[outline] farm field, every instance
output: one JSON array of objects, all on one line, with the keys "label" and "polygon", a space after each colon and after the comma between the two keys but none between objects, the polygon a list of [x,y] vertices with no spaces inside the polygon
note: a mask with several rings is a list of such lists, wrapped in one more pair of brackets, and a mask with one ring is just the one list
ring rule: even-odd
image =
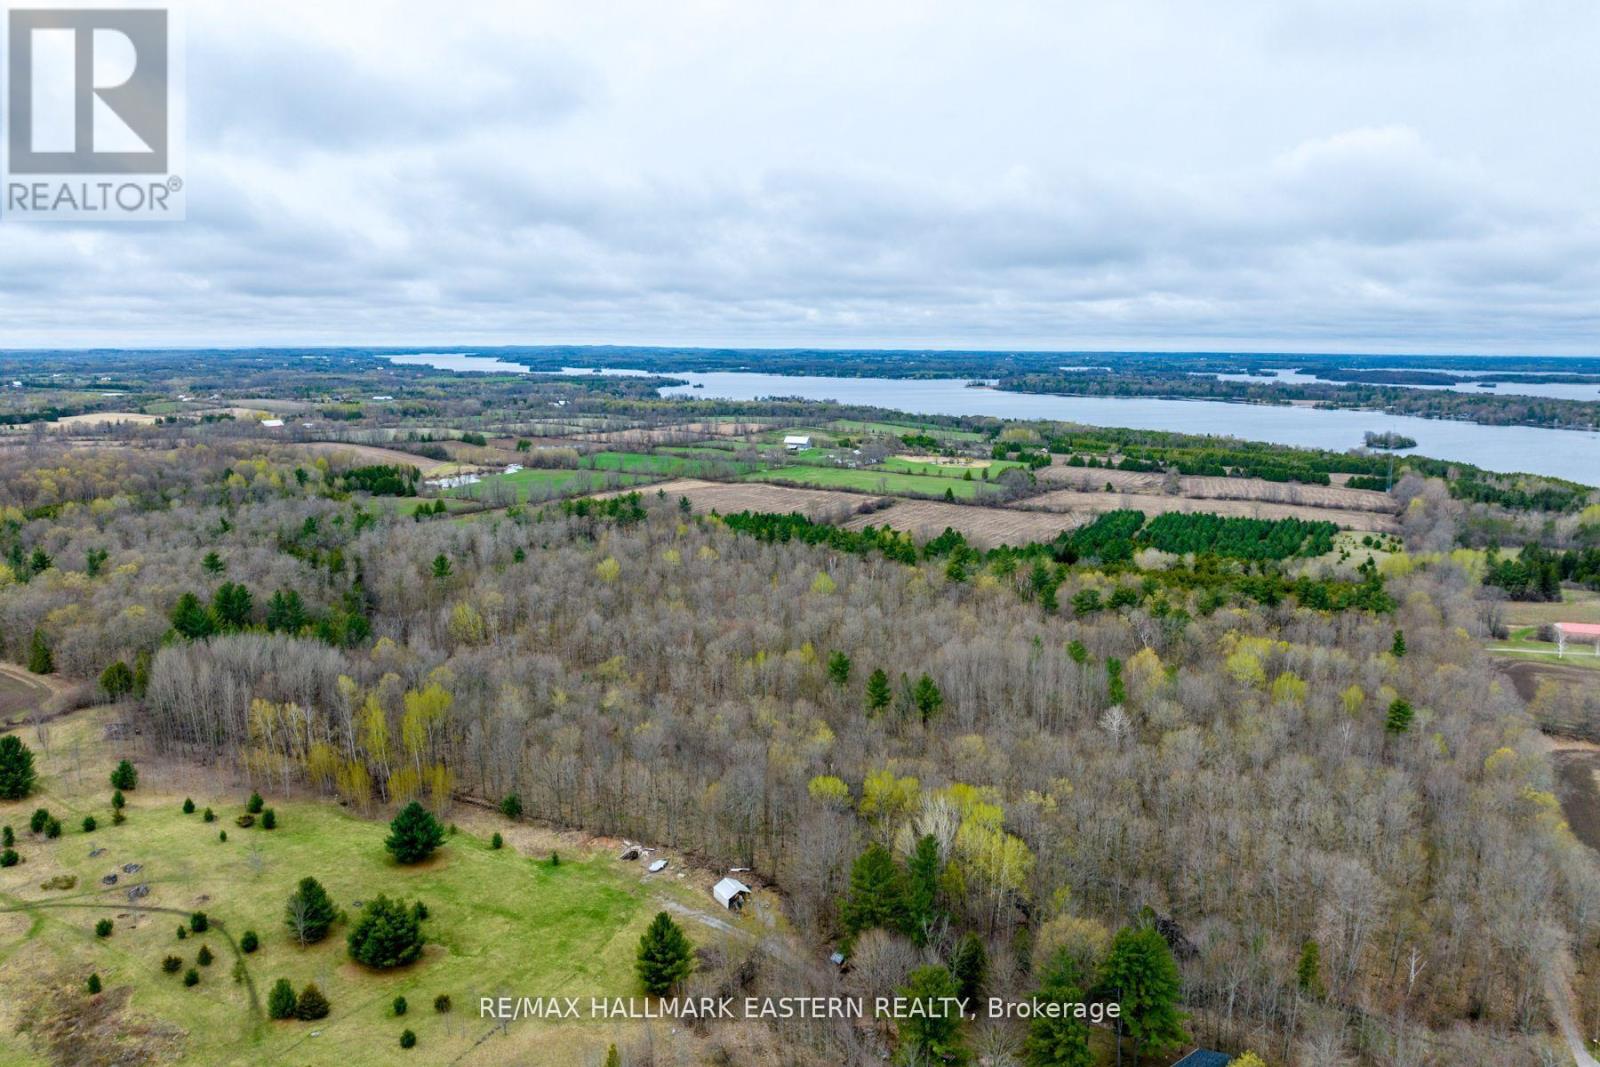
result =
[{"label": "farm field", "polygon": [[646,446],[662,444],[681,444],[699,440],[723,437],[737,437],[766,431],[769,423],[729,418],[705,420],[660,427],[642,427],[569,434],[568,438],[575,442],[612,444],[626,446]]},{"label": "farm field", "polygon": [[29,712],[39,708],[53,695],[53,691],[47,683],[31,675],[20,667],[0,664],[0,721],[19,719]]},{"label": "farm field", "polygon": [[135,412],[93,412],[59,418],[47,424],[58,429],[87,428],[112,425],[120,423],[146,425],[155,424],[157,416]]},{"label": "farm field", "polygon": [[915,494],[933,497],[943,496],[947,491],[960,499],[975,499],[985,490],[984,483],[945,477],[897,473],[890,471],[797,465],[759,471],[745,476],[747,480],[795,482],[822,488],[843,489],[866,493],[893,494]]},{"label": "farm field", "polygon": [[507,498],[505,502],[525,502],[593,492],[600,490],[635,485],[653,480],[654,476],[617,471],[559,468],[527,468],[519,472],[486,476],[480,482],[444,491],[445,496],[499,503],[502,493]]},{"label": "farm field", "polygon": [[[796,512],[816,521],[832,521],[852,514],[864,506],[872,504],[872,499],[857,493],[818,490],[765,484],[758,482],[712,482],[695,479],[679,479],[650,487],[650,492],[662,492],[669,500],[687,497],[694,512],[729,514],[746,511],[786,514]],[[595,494],[600,497],[613,496],[622,491]]]},{"label": "farm field", "polygon": [[867,525],[886,526],[909,533],[919,540],[936,537],[948,527],[959,532],[975,545],[982,548],[1050,541],[1064,531],[1079,526],[1084,519],[1070,515],[1023,511],[1010,508],[952,504],[940,501],[897,499],[891,507],[868,514],[856,515],[840,525],[857,531]]},{"label": "farm field", "polygon": [[1600,623],[1600,592],[1583,589],[1565,588],[1562,602],[1539,602],[1507,601],[1504,606],[1506,620],[1509,627],[1536,627],[1561,621],[1581,623]]},{"label": "farm field", "polygon": [[841,419],[828,423],[829,429],[849,434],[877,433],[900,436],[923,433],[936,437],[969,442],[983,440],[983,435],[975,432],[950,429],[925,424],[851,420]]},{"label": "farm field", "polygon": [[297,443],[291,447],[320,456],[347,456],[352,463],[364,465],[372,464],[416,466],[425,478],[437,477],[442,473],[452,473],[458,465],[452,461],[439,461],[397,450],[371,445],[340,442],[307,442]]},{"label": "farm field", "polygon": [[[1180,495],[1200,499],[1256,501],[1393,514],[1395,502],[1388,494],[1375,491],[1268,481],[1260,478],[1234,478],[1211,476],[1180,476]],[[1122,492],[1161,494],[1164,476],[1157,473],[1070,467],[1058,464],[1035,472],[1037,481],[1042,485],[1100,492],[1108,482]]]},{"label": "farm field", "polygon": [[[402,1028],[417,1033],[416,1063],[571,1062],[603,1052],[615,1024],[517,1022],[503,1035],[477,1016],[479,995],[631,995],[634,945],[651,916],[664,905],[692,916],[714,916],[705,873],[653,877],[610,853],[485,813],[457,810],[462,826],[432,859],[410,868],[394,864],[383,847],[386,826],[325,802],[267,797],[280,822],[274,831],[236,826],[248,787],[218,790],[195,768],[142,767],[139,788],[128,793],[127,822],[113,827],[107,778],[119,753],[99,738],[107,711],[100,708],[58,723],[50,758],[39,754],[43,788],[25,801],[0,804],[0,821],[16,828],[23,863],[0,874],[0,949],[10,993],[0,1003],[0,1060],[6,1063],[336,1064],[347,1067],[395,1062]],[[372,972],[348,960],[342,923],[321,943],[301,948],[284,922],[284,899],[306,874],[317,877],[353,923],[360,901],[382,893],[428,904],[423,960],[392,972]],[[328,1018],[314,1022],[271,1021],[252,1007],[279,977],[318,984],[333,1006]],[[51,841],[26,832],[30,811],[45,806],[65,824],[61,838]],[[169,953],[196,967],[201,981],[191,989],[160,967]],[[191,911],[206,911],[212,929],[179,941],[175,929]],[[180,811],[184,796],[219,813],[214,824]],[[260,935],[260,951],[239,955],[232,943],[248,928]],[[137,906],[172,911],[140,911],[128,906],[127,887],[143,882],[150,889]],[[92,1000],[82,990],[90,972],[98,974],[106,991]],[[697,944],[713,939],[707,927],[692,921],[685,926]],[[44,890],[41,882],[75,875],[74,889]],[[101,917],[114,920],[112,936],[98,939],[92,928]],[[405,1019],[394,1018],[390,1002],[399,994],[410,1002]],[[91,834],[78,828],[84,814],[96,814],[101,826]],[[489,848],[491,829],[506,834],[505,849]],[[244,960],[249,983],[233,980],[236,958]],[[432,1008],[440,993],[452,997],[450,1014]],[[208,967],[195,963],[202,944],[216,957]],[[116,887],[101,886],[108,871],[120,875]],[[552,848],[561,850],[560,866],[548,862]]]},{"label": "farm field", "polygon": [[734,461],[731,453],[721,452],[720,456],[696,458],[668,455],[627,452],[606,452],[585,457],[583,462],[599,470],[672,477],[698,477],[713,465],[708,459],[721,459],[714,465],[724,470]]},{"label": "farm field", "polygon": [[1088,515],[1125,508],[1137,509],[1153,515],[1169,512],[1196,513],[1214,513],[1219,515],[1271,519],[1294,518],[1329,521],[1344,527],[1367,532],[1394,532],[1399,528],[1396,520],[1390,516],[1364,511],[1258,501],[1213,500],[1142,493],[1098,492],[1060,489],[1027,498],[1016,505],[1028,508]]},{"label": "farm field", "polygon": [[1006,469],[1026,466],[1018,461],[909,455],[891,456],[876,466],[883,469],[903,473],[962,479],[969,471],[974,481],[982,478],[982,472],[987,471],[991,479]]}]

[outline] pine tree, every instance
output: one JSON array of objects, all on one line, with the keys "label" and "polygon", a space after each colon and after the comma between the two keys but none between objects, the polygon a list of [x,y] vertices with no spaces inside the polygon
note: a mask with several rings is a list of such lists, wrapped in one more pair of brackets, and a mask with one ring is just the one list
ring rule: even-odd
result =
[{"label": "pine tree", "polygon": [[941,912],[938,902],[939,884],[944,868],[937,841],[932,835],[924,835],[917,842],[907,865],[906,893],[907,923],[910,936],[919,946],[925,944],[929,931],[940,920]]},{"label": "pine tree", "polygon": [[[1093,1067],[1094,1058],[1089,1045],[1089,1028],[1086,1021],[1075,1017],[1069,1012],[1063,1012],[1060,1017],[1053,1018],[1042,1012],[1031,1021],[1024,1047],[1024,1062],[1030,1067]],[[1072,1005],[1082,1003],[1085,998],[1079,971],[1070,954],[1063,948],[1048,964],[1035,1000],[1041,1003]]]},{"label": "pine tree", "polygon": [[291,1018],[294,1014],[297,1000],[294,990],[288,979],[280,978],[273,984],[268,997],[268,1013],[270,1018],[280,1020]]},{"label": "pine tree", "polygon": [[923,673],[912,688],[912,701],[919,714],[921,722],[926,726],[943,706],[944,700],[941,690],[928,674]]},{"label": "pine tree", "polygon": [[953,1065],[967,1064],[971,1056],[962,1041],[960,1012],[949,999],[959,996],[957,983],[946,968],[934,965],[922,967],[910,973],[904,986],[896,990],[899,996],[918,1003],[919,1009],[910,1012],[899,1022],[899,1035],[904,1057],[908,1062]]},{"label": "pine tree", "polygon": [[988,957],[982,941],[975,933],[969,932],[962,937],[951,959],[950,970],[963,999],[975,1002],[981,996],[988,974]]},{"label": "pine tree", "polygon": [[1135,1067],[1145,1051],[1160,1053],[1173,1049],[1189,1039],[1182,1026],[1186,1016],[1177,1009],[1180,990],[1180,977],[1177,965],[1165,940],[1154,926],[1143,925],[1121,929],[1114,938],[1102,970],[1100,987],[1121,1006],[1122,1018],[1118,1021],[1117,1036],[1119,1051],[1124,1032],[1132,1037]]},{"label": "pine tree", "polygon": [[209,573],[214,575],[221,574],[225,570],[226,565],[216,551],[209,551],[203,559],[202,564],[205,570]]},{"label": "pine tree", "polygon": [[1391,654],[1397,658],[1401,658],[1405,656],[1407,651],[1407,647],[1405,637],[1402,630],[1396,629],[1393,634],[1393,639],[1391,647]]},{"label": "pine tree", "polygon": [[253,791],[247,801],[247,813],[252,814],[259,814],[263,809],[264,805],[264,801],[259,793]]},{"label": "pine tree", "polygon": [[203,944],[200,949],[197,955],[197,963],[201,966],[209,966],[214,960],[214,956],[207,945]]},{"label": "pine tree", "polygon": [[181,636],[191,641],[211,636],[216,631],[216,624],[210,613],[193,592],[187,592],[181,595],[170,616],[173,629]]},{"label": "pine tree", "polygon": [[102,983],[97,973],[92,973],[86,983],[86,990],[91,995],[100,993],[102,989]]},{"label": "pine tree", "polygon": [[26,744],[13,734],[0,735],[0,799],[17,800],[26,796],[33,790],[36,780],[33,754]]},{"label": "pine tree", "polygon": [[521,818],[523,811],[523,806],[519,796],[515,793],[508,793],[500,803],[500,811],[506,818],[514,820]]},{"label": "pine tree", "polygon": [[182,812],[185,814],[193,814],[195,810],[195,805],[191,798],[186,798],[182,806]]},{"label": "pine tree", "polygon": [[441,553],[434,558],[431,567],[431,572],[434,579],[443,580],[448,578],[452,575],[453,568],[449,559]]},{"label": "pine tree", "polygon": [[296,1001],[294,1012],[296,1018],[306,1021],[324,1018],[329,1014],[330,1008],[329,1002],[318,986],[313,981],[304,987]]},{"label": "pine tree", "polygon": [[303,877],[289,897],[285,909],[285,922],[302,946],[318,942],[325,938],[330,928],[338,920],[338,910],[326,890],[314,877]]},{"label": "pine tree", "polygon": [[138,774],[133,764],[127,759],[122,759],[112,773],[110,777],[110,784],[117,790],[133,791],[137,788]]},{"label": "pine tree", "polygon": [[246,930],[242,935],[240,941],[240,948],[243,953],[250,954],[256,952],[259,947],[259,938],[256,932],[252,930]]},{"label": "pine tree", "polygon": [[420,804],[413,801],[400,811],[391,823],[391,832],[385,843],[398,862],[405,864],[417,863],[427,858],[443,843],[444,834],[436,819]]},{"label": "pine tree", "polygon": [[132,692],[134,685],[133,672],[124,661],[118,660],[106,667],[99,679],[100,686],[110,700],[115,701]]},{"label": "pine tree", "polygon": [[827,669],[829,677],[835,686],[842,688],[848,683],[852,666],[852,660],[842,651],[836,650],[831,653],[827,662]]},{"label": "pine tree", "polygon": [[646,992],[654,995],[665,996],[689,975],[693,967],[692,946],[683,931],[667,912],[661,911],[640,939],[636,962],[636,971]]},{"label": "pine tree", "polygon": [[1303,946],[1296,970],[1297,983],[1300,990],[1310,996],[1319,998],[1324,994],[1320,973],[1320,949],[1316,940],[1307,940]]},{"label": "pine tree", "polygon": [[420,958],[425,940],[416,913],[399,899],[391,899],[381,894],[363,908],[361,916],[347,938],[349,953],[357,962],[376,969],[387,969],[407,965]]},{"label": "pine tree", "polygon": [[1389,705],[1385,727],[1386,731],[1391,734],[1398,735],[1408,731],[1414,717],[1414,710],[1408,701],[1398,698]]},{"label": "pine tree", "polygon": [[866,707],[869,716],[875,717],[883,713],[889,706],[892,696],[888,675],[881,667],[873,671],[868,680],[866,688]]},{"label": "pine tree", "polygon": [[908,928],[908,915],[904,874],[889,851],[880,844],[872,843],[853,863],[847,895],[841,904],[841,921],[846,931],[851,936],[876,927],[900,933]]},{"label": "pine tree", "polygon": [[27,665],[27,669],[31,672],[38,675],[46,675],[54,673],[55,669],[52,651],[42,630],[36,628],[32,637]]}]

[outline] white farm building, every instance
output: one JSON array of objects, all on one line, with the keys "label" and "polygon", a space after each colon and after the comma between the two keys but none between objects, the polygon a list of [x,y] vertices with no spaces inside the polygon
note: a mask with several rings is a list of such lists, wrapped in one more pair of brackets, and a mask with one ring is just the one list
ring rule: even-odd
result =
[{"label": "white farm building", "polygon": [[741,910],[744,903],[751,893],[751,888],[733,877],[724,877],[713,888],[713,894],[717,901],[727,909],[735,911]]}]

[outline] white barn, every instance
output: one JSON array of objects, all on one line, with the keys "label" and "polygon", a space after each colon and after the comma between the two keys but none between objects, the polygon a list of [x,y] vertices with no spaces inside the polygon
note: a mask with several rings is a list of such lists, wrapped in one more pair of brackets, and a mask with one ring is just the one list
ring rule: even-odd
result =
[{"label": "white barn", "polygon": [[787,451],[798,451],[811,448],[812,442],[812,438],[808,435],[786,435],[783,442]]},{"label": "white barn", "polygon": [[751,888],[733,877],[725,877],[713,887],[713,894],[717,901],[727,909],[735,911],[741,910],[744,903],[751,892]]}]

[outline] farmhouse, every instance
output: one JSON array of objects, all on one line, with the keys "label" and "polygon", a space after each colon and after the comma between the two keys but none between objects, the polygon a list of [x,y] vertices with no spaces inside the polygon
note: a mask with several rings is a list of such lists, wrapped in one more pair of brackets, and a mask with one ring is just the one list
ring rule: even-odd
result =
[{"label": "farmhouse", "polygon": [[1594,645],[1595,655],[1600,655],[1600,624],[1557,622],[1554,627],[1558,656],[1564,655],[1569,640]]},{"label": "farmhouse", "polygon": [[786,435],[783,442],[787,451],[798,451],[808,449],[812,446],[812,438],[808,435]]},{"label": "farmhouse", "polygon": [[731,877],[725,877],[713,887],[713,894],[716,900],[729,910],[736,911],[741,910],[751,891],[750,887]]}]

